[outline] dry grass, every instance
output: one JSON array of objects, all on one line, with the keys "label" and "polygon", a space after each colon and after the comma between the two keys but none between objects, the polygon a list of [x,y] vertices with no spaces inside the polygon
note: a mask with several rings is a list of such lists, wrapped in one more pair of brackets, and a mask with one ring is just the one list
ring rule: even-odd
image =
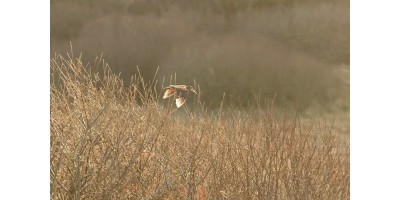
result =
[{"label": "dry grass", "polygon": [[201,102],[201,94],[196,98],[191,97],[183,109],[176,110],[171,102],[159,100],[160,89],[156,86],[157,80],[146,82],[138,75],[132,78],[129,87],[124,86],[122,79],[111,71],[108,65],[99,58],[92,66],[84,66],[79,58],[66,58],[56,55],[51,61],[51,173],[51,199],[254,199],[350,199],[349,147],[347,142],[338,138],[329,125],[316,123],[304,125],[299,117],[280,118],[272,114],[273,102],[264,105],[255,100],[258,107],[257,112],[247,113],[243,111],[225,116],[222,102],[220,111],[216,113],[209,113]]}]

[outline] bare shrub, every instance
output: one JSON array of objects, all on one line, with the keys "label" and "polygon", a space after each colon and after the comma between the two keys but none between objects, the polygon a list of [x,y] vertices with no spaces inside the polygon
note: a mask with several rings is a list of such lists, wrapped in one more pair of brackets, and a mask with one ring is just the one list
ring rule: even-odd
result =
[{"label": "bare shrub", "polygon": [[175,109],[171,101],[159,102],[156,78],[147,83],[140,75],[132,77],[130,85],[126,88],[122,79],[111,71],[109,66],[99,57],[91,66],[84,65],[80,59],[72,56],[65,58],[57,54],[51,61],[51,113],[50,186],[52,199],[254,199],[349,199],[349,147],[347,143],[340,140],[329,126],[313,126],[316,124],[303,124],[300,117],[280,118],[272,114],[273,103],[260,106],[257,112],[235,111],[228,115],[224,114],[225,109],[221,106],[220,111],[215,114],[207,112],[200,95],[184,105],[183,109]]}]

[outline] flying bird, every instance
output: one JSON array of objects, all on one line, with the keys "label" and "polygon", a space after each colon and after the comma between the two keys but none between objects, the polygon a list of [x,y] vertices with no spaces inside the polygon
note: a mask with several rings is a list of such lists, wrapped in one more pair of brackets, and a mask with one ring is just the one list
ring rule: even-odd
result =
[{"label": "flying bird", "polygon": [[185,102],[190,91],[196,94],[197,96],[197,94],[193,88],[192,86],[180,85],[170,85],[170,86],[163,88],[166,89],[166,90],[163,96],[163,100],[167,98],[175,95],[176,100],[176,104],[177,108],[181,107]]}]

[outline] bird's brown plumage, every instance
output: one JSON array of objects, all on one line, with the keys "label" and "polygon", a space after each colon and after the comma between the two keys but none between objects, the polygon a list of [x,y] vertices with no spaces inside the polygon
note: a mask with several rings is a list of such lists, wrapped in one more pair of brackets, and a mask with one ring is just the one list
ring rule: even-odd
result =
[{"label": "bird's brown plumage", "polygon": [[166,89],[166,90],[163,96],[163,99],[170,97],[174,95],[175,95],[176,99],[176,105],[178,108],[182,106],[185,102],[189,93],[189,92],[193,92],[196,94],[197,94],[193,89],[193,87],[192,86],[180,85],[170,85],[170,86],[163,88]]}]

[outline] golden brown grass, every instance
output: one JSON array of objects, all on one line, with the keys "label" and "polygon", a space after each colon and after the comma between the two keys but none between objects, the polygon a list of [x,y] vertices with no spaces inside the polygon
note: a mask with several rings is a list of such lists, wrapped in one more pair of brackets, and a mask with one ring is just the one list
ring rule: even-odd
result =
[{"label": "golden brown grass", "polygon": [[350,188],[349,157],[349,147],[346,141],[340,140],[328,125],[316,123],[304,125],[299,117],[279,118],[272,114],[273,104],[269,102],[253,113],[237,112],[229,116],[225,115],[223,107],[217,114],[209,113],[201,102],[201,95],[184,106],[185,109],[176,110],[171,102],[159,100],[160,89],[156,87],[156,81],[145,82],[139,75],[133,77],[129,86],[124,86],[120,77],[110,71],[110,67],[99,58],[92,66],[85,66],[79,58],[65,58],[57,54],[51,61],[51,157],[50,186],[52,199],[291,199],[349,199]]}]

